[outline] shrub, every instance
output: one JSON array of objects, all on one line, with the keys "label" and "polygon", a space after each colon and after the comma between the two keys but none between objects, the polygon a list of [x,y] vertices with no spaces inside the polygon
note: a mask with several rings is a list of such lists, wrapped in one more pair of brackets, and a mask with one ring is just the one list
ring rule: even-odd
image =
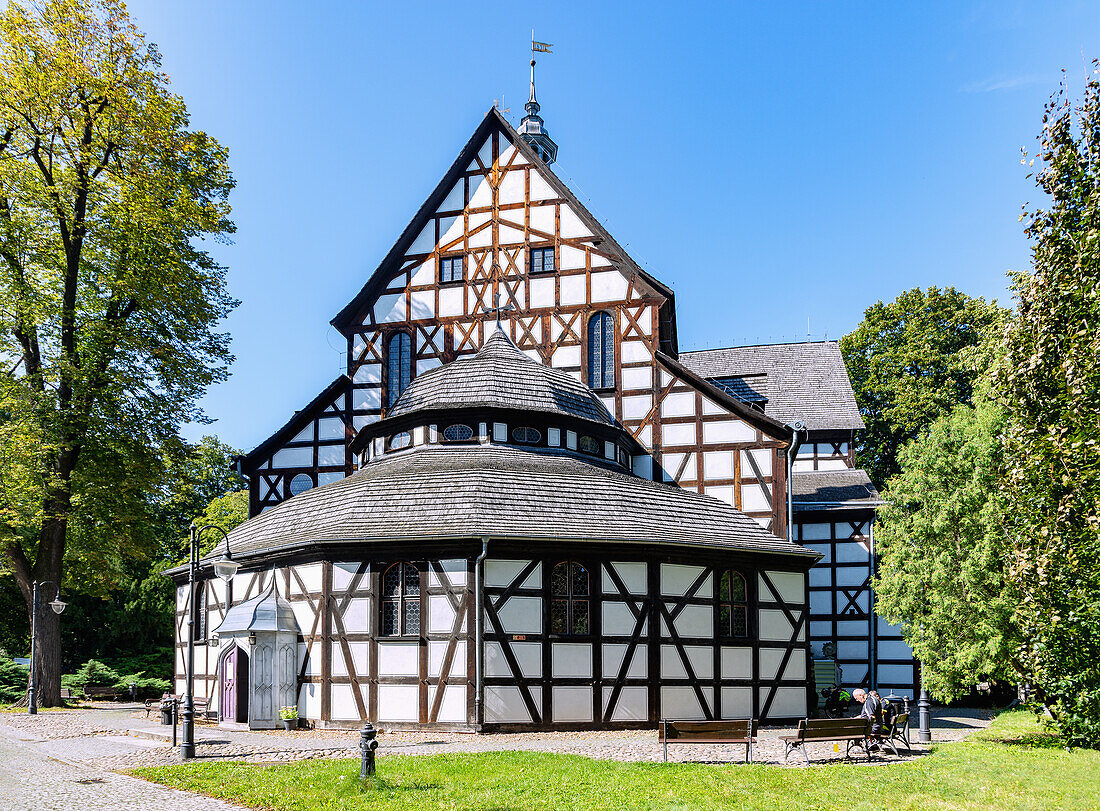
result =
[{"label": "shrub", "polygon": [[0,702],[10,703],[18,700],[25,695],[29,679],[29,673],[27,668],[15,662],[12,658],[5,656],[0,656]]}]

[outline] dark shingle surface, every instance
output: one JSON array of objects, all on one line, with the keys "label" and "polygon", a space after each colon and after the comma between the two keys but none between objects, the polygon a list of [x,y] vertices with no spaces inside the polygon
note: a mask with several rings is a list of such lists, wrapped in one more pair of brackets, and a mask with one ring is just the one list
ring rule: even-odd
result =
[{"label": "dark shingle surface", "polygon": [[346,479],[298,495],[240,525],[229,535],[234,555],[308,543],[495,537],[523,539],[610,541],[689,545],[812,556],[808,550],[771,534],[723,501],[617,471],[567,453],[489,445],[426,447],[377,460]]},{"label": "dark shingle surface", "polygon": [[833,341],[777,344],[682,352],[679,357],[681,363],[704,378],[744,377],[763,374],[767,376],[765,414],[785,423],[800,419],[812,430],[860,429],[864,426],[838,344]]},{"label": "dark shingle surface", "polygon": [[586,386],[567,373],[538,363],[523,352],[500,330],[494,330],[477,354],[431,370],[416,378],[387,413],[387,419],[418,411],[459,408],[502,408],[536,412],[562,414],[614,426],[615,421],[598,397]]},{"label": "dark shingle surface", "polygon": [[811,504],[815,506],[840,506],[853,502],[878,502],[880,497],[863,469],[848,469],[850,470],[830,471],[796,472],[792,477],[792,500],[796,509],[800,505],[808,509]]}]

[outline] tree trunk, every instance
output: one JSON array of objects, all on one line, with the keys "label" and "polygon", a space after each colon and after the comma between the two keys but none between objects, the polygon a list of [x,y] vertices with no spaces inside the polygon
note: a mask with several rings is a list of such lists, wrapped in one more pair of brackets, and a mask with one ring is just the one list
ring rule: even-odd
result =
[{"label": "tree trunk", "polygon": [[49,587],[40,587],[36,634],[35,653],[37,700],[40,707],[52,707],[60,705],[61,675],[61,657],[60,618],[48,605],[56,593]]}]

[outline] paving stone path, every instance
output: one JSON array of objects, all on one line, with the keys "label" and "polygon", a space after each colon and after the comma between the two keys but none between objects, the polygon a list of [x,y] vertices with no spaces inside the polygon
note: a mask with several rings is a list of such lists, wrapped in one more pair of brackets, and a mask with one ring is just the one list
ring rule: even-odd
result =
[{"label": "paving stone path", "polygon": [[[100,769],[121,770],[179,762],[179,752],[162,739],[171,729],[146,718],[143,710],[115,705],[89,710],[42,713],[36,717],[16,714],[0,714],[0,736],[20,737],[54,756]],[[396,754],[464,753],[509,750],[567,753],[602,759],[629,761],[661,761],[662,753],[655,730],[636,731],[558,732],[480,735],[431,732],[384,732],[379,735],[379,757]],[[197,755],[203,759],[234,759],[257,763],[286,762],[318,758],[358,758],[358,732],[337,730],[267,731],[234,731],[200,724],[196,729]],[[978,710],[939,711],[934,716],[933,735],[935,742],[958,740],[989,724],[990,712]],[[670,761],[716,763],[741,762],[745,747],[713,745],[672,745],[668,748]],[[794,730],[770,728],[763,730],[753,752],[756,762],[802,766],[802,760],[796,754],[786,763],[778,736]],[[810,745],[810,756],[814,763],[844,762],[843,752],[835,752],[831,743]],[[928,750],[914,742],[913,753],[899,757],[877,752],[871,761],[879,766],[924,756]]]}]

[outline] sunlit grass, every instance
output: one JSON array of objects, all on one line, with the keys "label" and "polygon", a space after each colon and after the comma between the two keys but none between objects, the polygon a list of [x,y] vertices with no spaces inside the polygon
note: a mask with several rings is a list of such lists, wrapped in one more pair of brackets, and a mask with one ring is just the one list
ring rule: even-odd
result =
[{"label": "sunlit grass", "polygon": [[905,763],[889,765],[839,764],[796,769],[762,765],[641,764],[591,760],[580,756],[517,752],[405,756],[379,756],[379,775],[365,787],[358,785],[358,760],[320,760],[274,765],[250,765],[237,762],[209,762],[139,770],[135,773],[154,781],[259,808],[292,811],[308,809],[524,809],[785,809],[1073,809],[1100,808],[1100,752],[1064,749],[1040,729],[1030,714],[1021,711],[1001,714],[988,729],[963,742],[938,746],[931,755]]}]

